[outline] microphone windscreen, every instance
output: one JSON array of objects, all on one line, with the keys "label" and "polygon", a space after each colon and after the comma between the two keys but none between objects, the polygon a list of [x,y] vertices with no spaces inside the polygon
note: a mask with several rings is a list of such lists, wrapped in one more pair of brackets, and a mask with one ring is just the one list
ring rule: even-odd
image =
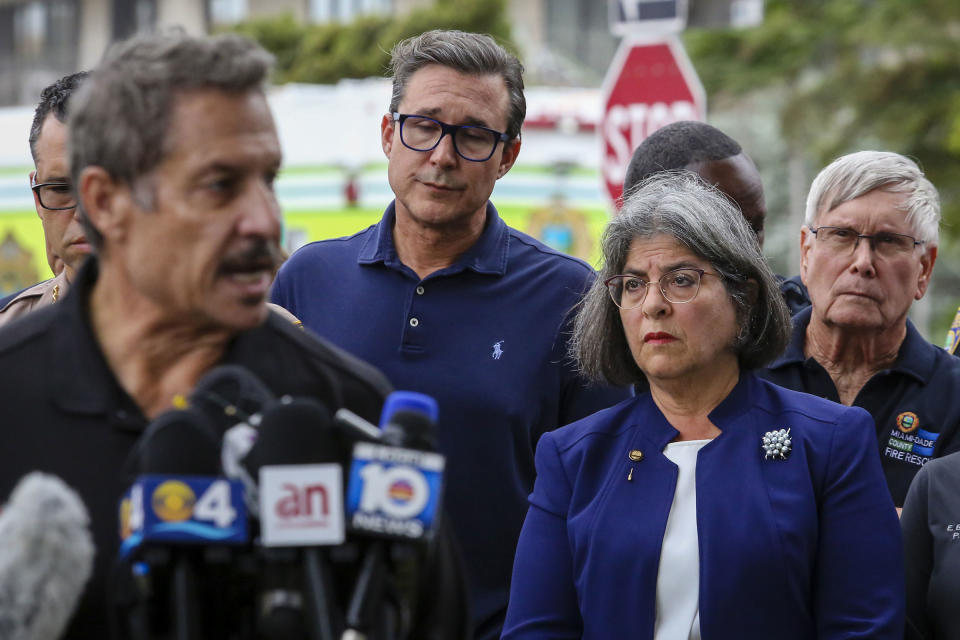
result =
[{"label": "microphone windscreen", "polygon": [[0,516],[0,635],[6,640],[53,640],[61,637],[91,574],[94,552],[87,511],[78,495],[55,476],[34,472],[20,480]]},{"label": "microphone windscreen", "polygon": [[243,462],[253,477],[257,477],[260,467],[267,465],[291,465],[329,463],[344,463],[349,457],[348,445],[333,427],[330,412],[323,404],[309,398],[299,398],[284,402],[277,403],[264,412],[256,441]]},{"label": "microphone windscreen", "polygon": [[250,416],[260,412],[267,406],[275,402],[275,396],[260,379],[247,369],[238,365],[222,365],[212,369],[199,380],[189,398],[190,405],[199,409],[206,415],[218,433],[222,433],[239,422],[249,422]]},{"label": "microphone windscreen", "polygon": [[386,442],[395,446],[434,452],[437,448],[437,434],[436,421],[438,414],[438,405],[434,398],[422,393],[407,391],[394,391],[387,397],[381,417],[382,439]]},{"label": "microphone windscreen", "polygon": [[158,416],[147,428],[138,445],[139,453],[139,472],[147,474],[194,475],[218,475],[220,471],[220,442],[204,414],[192,407],[191,408],[168,411]]},{"label": "microphone windscreen", "polygon": [[410,411],[423,414],[428,417],[431,422],[436,422],[438,415],[438,403],[434,397],[419,392],[399,390],[391,392],[386,399],[381,414],[380,424],[381,428],[387,425],[393,415],[401,411]]}]

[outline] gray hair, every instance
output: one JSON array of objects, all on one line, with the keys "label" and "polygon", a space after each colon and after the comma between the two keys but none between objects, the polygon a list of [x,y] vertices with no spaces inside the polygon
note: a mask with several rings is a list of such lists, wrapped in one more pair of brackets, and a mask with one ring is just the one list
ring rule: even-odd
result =
[{"label": "gray hair", "polygon": [[[151,34],[142,34],[112,45],[88,80],[72,99],[69,133],[70,165],[74,184],[79,185],[79,175],[86,166],[101,166],[116,180],[137,189],[138,181],[158,166],[169,151],[167,135],[176,96],[182,92],[209,88],[232,92],[262,91],[274,58],[253,41],[232,33],[212,37],[194,37],[177,30]],[[83,212],[82,219],[89,239],[96,248],[102,244],[102,237]],[[136,190],[139,200],[145,200],[142,190]]]},{"label": "gray hair", "polygon": [[806,202],[805,224],[811,228],[820,213],[828,212],[841,205],[877,189],[906,194],[904,207],[905,216],[918,240],[924,241],[929,246],[937,246],[939,238],[940,208],[939,196],[936,189],[913,160],[897,153],[881,151],[861,151],[837,158],[819,173],[811,185]]},{"label": "gray hair", "polygon": [[395,112],[403,98],[410,77],[422,67],[433,64],[445,66],[465,74],[478,75],[497,74],[503,77],[508,91],[509,105],[506,133],[513,139],[518,138],[526,113],[523,78],[523,66],[515,56],[509,53],[488,35],[452,30],[433,30],[398,42],[391,51],[390,71],[393,79],[390,112]]},{"label": "gray hair", "polygon": [[776,279],[762,255],[755,235],[735,205],[719,191],[688,170],[653,174],[626,195],[621,211],[608,223],[602,238],[603,265],[597,278],[583,300],[576,316],[570,352],[584,374],[592,379],[622,385],[644,381],[644,375],[631,355],[618,309],[609,296],[604,280],[622,272],[632,243],[635,239],[667,234],[699,257],[708,261],[721,276],[735,309],[740,331],[731,346],[742,369],[759,368],[776,358],[786,347],[790,338],[791,320]]}]

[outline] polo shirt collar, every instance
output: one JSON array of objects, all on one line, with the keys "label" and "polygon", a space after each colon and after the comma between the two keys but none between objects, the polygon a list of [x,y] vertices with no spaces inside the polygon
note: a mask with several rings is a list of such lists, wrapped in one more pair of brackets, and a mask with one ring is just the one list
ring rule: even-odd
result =
[{"label": "polo shirt collar", "polygon": [[[924,339],[911,321],[907,318],[905,338],[900,347],[897,358],[889,370],[911,376],[924,383],[928,382],[936,366],[935,354],[930,348],[930,344]],[[812,307],[807,307],[793,316],[793,330],[790,342],[784,354],[769,365],[769,369],[776,369],[793,364],[803,363],[807,359],[804,352],[806,330],[812,316]]]},{"label": "polo shirt collar", "polygon": [[[506,271],[509,243],[509,230],[492,203],[488,201],[486,207],[486,223],[480,238],[449,268],[441,271],[447,274],[468,269],[480,273],[503,275]],[[388,267],[399,268],[403,266],[397,255],[392,232],[396,217],[394,200],[387,208],[382,218],[373,228],[372,233],[368,234],[359,252],[358,263],[362,265],[381,263]]]}]

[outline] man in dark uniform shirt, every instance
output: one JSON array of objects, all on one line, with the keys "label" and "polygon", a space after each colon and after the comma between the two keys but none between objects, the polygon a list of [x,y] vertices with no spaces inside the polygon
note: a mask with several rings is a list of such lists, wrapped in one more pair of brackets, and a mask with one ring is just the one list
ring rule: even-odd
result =
[{"label": "man in dark uniform shirt", "polygon": [[812,306],[794,316],[793,338],[786,352],[761,373],[776,384],[868,410],[876,423],[879,453],[889,489],[897,508],[902,507],[909,485],[919,469],[930,460],[960,449],[957,431],[960,424],[960,360],[926,341],[907,318],[912,302],[925,296],[938,252],[940,210],[938,193],[913,160],[892,152],[864,151],[837,158],[814,179],[807,200],[805,225],[801,229],[801,277],[810,294]]},{"label": "man in dark uniform shirt", "polygon": [[66,299],[0,331],[4,446],[0,450],[0,494],[7,496],[19,477],[36,468],[59,475],[79,493],[89,509],[97,552],[94,573],[68,631],[69,638],[108,638],[106,575],[118,549],[117,505],[126,481],[121,467],[149,420],[173,407],[174,399],[188,395],[198,380],[215,365],[230,363],[247,367],[275,393],[315,397],[332,409],[344,406],[375,420],[390,385],[378,371],[299,329],[266,307],[266,296],[280,261],[280,211],[272,184],[281,164],[280,144],[263,88],[272,58],[257,45],[236,35],[197,39],[177,33],[137,37],[114,46],[71,102],[70,164],[87,235],[95,249]]},{"label": "man in dark uniform shirt", "polygon": [[0,300],[0,327],[34,310],[55,303],[64,296],[84,260],[90,254],[90,247],[84,235],[69,174],[69,161],[67,149],[67,120],[69,99],[86,78],[88,72],[78,72],[61,78],[43,90],[35,112],[29,135],[29,144],[35,167],[29,177],[36,210],[43,226],[48,263],[55,276]]}]

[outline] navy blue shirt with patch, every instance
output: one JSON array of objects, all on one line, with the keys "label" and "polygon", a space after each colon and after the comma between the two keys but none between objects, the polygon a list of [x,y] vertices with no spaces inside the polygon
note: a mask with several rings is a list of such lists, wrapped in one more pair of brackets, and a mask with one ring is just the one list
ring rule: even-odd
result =
[{"label": "navy blue shirt with patch", "polygon": [[[872,416],[876,426],[879,451],[888,486],[896,506],[902,507],[912,479],[920,468],[929,460],[960,450],[960,438],[957,433],[960,422],[960,360],[925,340],[908,319],[905,338],[895,362],[889,369],[878,372],[861,389],[853,404],[867,410]],[[817,361],[804,355],[805,334],[813,309],[808,308],[795,315],[792,339],[786,353],[758,374],[779,385],[839,402],[839,396],[831,377]]]},{"label": "navy blue shirt with patch", "polygon": [[629,390],[586,384],[566,355],[572,310],[595,275],[585,262],[558,252],[527,235],[508,227],[488,202],[486,226],[479,240],[452,265],[421,279],[399,260],[393,241],[394,205],[390,205],[379,223],[351,237],[311,243],[297,251],[279,271],[271,299],[294,313],[309,329],[379,368],[398,389],[416,390],[434,396],[439,402],[439,450],[447,457],[444,504],[460,541],[468,569],[477,639],[498,638],[507,604],[515,547],[527,509],[527,497],[533,487],[535,446],[541,434],[628,398]]}]

